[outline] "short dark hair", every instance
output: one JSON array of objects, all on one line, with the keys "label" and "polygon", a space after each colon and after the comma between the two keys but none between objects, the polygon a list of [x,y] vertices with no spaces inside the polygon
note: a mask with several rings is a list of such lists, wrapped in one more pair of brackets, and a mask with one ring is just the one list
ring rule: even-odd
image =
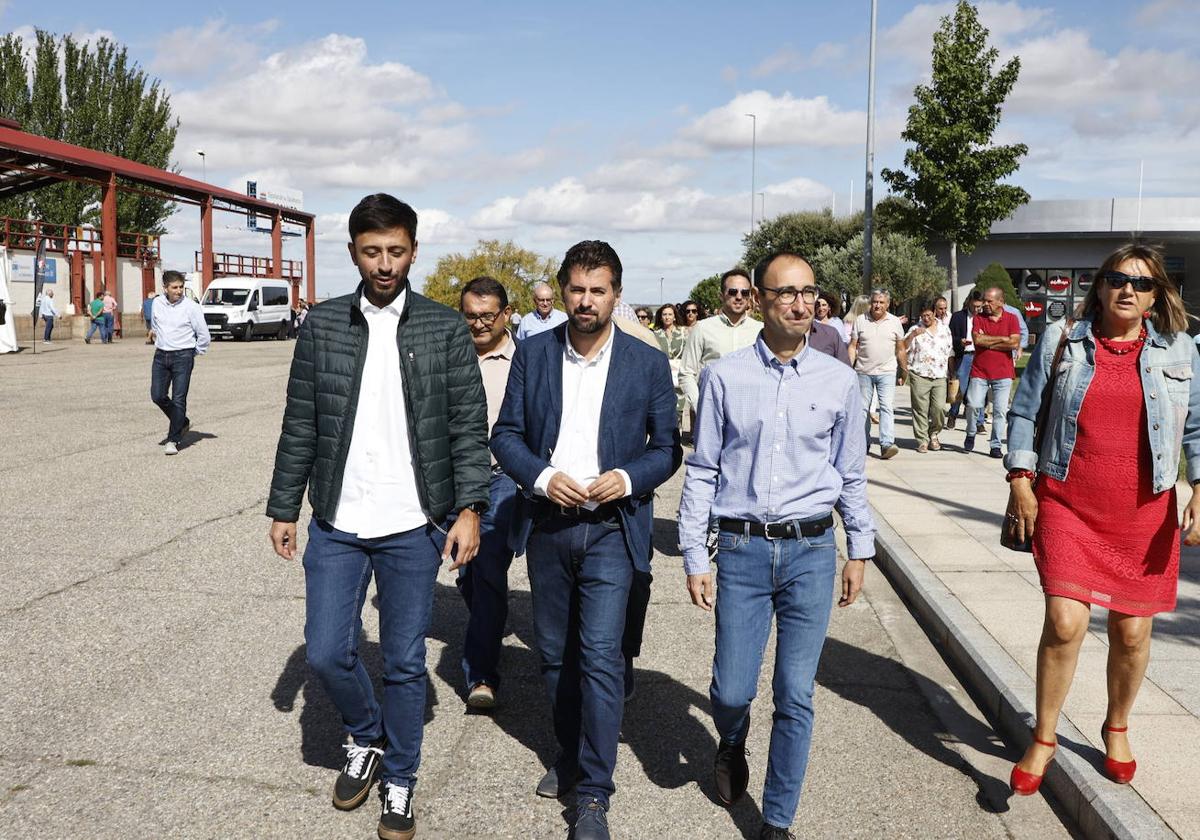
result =
[{"label": "short dark hair", "polygon": [[[936,308],[936,300],[928,300],[921,303],[918,312],[922,313],[926,311],[935,312]],[[938,299],[944,299],[943,297]]]},{"label": "short dark hair", "polygon": [[720,289],[723,296],[726,291],[726,281],[731,277],[739,276],[744,278],[748,281],[751,281],[751,276],[744,268],[736,267],[723,273],[720,278]]},{"label": "short dark hair", "polygon": [[369,231],[386,230],[399,227],[405,229],[413,243],[417,243],[417,226],[418,218],[415,210],[409,205],[386,193],[376,193],[365,197],[354,207],[349,216],[349,234],[352,241],[359,235]]},{"label": "short dark hair", "polygon": [[460,293],[460,308],[461,310],[464,296],[468,293],[483,297],[491,296],[499,299],[501,311],[509,306],[507,291],[502,284],[494,278],[485,275],[474,278],[463,287]]},{"label": "short dark hair", "polygon": [[185,283],[185,278],[183,274],[176,270],[168,270],[163,272],[162,279],[162,284],[164,288],[174,282]]},{"label": "short dark hair", "polygon": [[622,268],[621,261],[613,248],[606,242],[598,240],[586,240],[573,245],[566,253],[557,274],[560,287],[565,286],[573,269],[578,268],[589,271],[604,267],[609,269],[612,274],[612,284],[614,291],[621,290]]},{"label": "short dark hair", "polygon": [[782,258],[787,258],[802,261],[811,268],[811,263],[803,256],[797,252],[786,250],[781,250],[769,254],[760,260],[755,266],[753,278],[754,285],[760,289],[764,288],[766,275],[770,267],[775,260]]}]

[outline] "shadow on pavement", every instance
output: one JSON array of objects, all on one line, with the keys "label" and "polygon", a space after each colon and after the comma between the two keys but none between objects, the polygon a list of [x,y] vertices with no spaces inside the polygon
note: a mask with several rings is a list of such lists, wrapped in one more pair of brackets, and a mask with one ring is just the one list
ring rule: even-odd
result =
[{"label": "shadow on pavement", "polygon": [[955,510],[959,516],[969,519],[995,526],[997,530],[997,541],[999,527],[1003,519],[1003,511],[995,511],[987,510],[961,503],[949,498],[923,493],[911,487],[902,487],[883,481],[871,479],[870,486],[901,492],[911,497],[923,499]]},{"label": "shadow on pavement", "polygon": [[211,433],[189,431],[183,438],[180,443],[178,448],[181,450],[189,448],[202,441],[217,439],[218,435]]},{"label": "shadow on pavement", "polygon": [[657,518],[653,519],[652,538],[652,544],[655,551],[667,557],[681,557],[682,553],[679,547],[677,521],[670,519]]},{"label": "shadow on pavement", "polygon": [[[845,699],[866,708],[913,748],[969,777],[979,788],[976,800],[983,810],[994,813],[1003,813],[1009,810],[1008,800],[1011,794],[1007,781],[983,774],[969,764],[960,754],[943,743],[934,729],[920,724],[932,723],[937,727],[936,718],[924,711],[925,705],[954,705],[958,702],[938,684],[895,660],[880,656],[833,638],[827,638],[817,674],[817,682]],[[960,725],[955,736],[979,753],[1001,757],[1008,756],[1008,751],[989,727],[973,719]]]}]

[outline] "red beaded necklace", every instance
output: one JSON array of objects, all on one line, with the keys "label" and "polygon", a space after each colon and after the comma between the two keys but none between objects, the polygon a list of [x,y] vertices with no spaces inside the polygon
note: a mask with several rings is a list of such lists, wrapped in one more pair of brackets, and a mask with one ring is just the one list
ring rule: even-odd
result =
[{"label": "red beaded necklace", "polygon": [[[1148,334],[1145,326],[1143,325],[1140,330],[1137,338],[1133,340],[1117,341],[1106,337],[1097,333],[1095,337],[1100,345],[1104,347],[1108,352],[1117,355],[1125,355],[1134,351],[1141,347],[1145,341]],[[1122,347],[1116,346],[1117,344],[1128,345]]]}]

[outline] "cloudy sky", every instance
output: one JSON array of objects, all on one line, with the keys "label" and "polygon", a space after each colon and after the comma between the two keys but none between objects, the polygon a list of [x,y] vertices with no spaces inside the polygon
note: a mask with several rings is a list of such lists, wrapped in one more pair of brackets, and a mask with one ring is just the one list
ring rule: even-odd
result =
[{"label": "cloudy sky", "polygon": [[[386,190],[413,204],[420,213],[417,283],[443,253],[468,250],[480,238],[507,238],[551,256],[583,238],[605,238],[617,248],[625,265],[626,299],[655,303],[661,278],[667,299],[680,300],[697,280],[736,263],[751,215],[751,118],[757,114],[757,214],[834,206],[839,214],[862,206],[869,2],[688,3],[411,3],[171,4],[10,2],[1,8],[7,30],[107,35],[127,45],[132,56],[165,83],[181,123],[175,158],[182,173],[200,178],[202,147],[209,181],[241,191],[247,179],[304,192],[305,209],[318,214],[318,291],[321,296],[349,291],[357,281],[344,250],[347,211],[365,193]],[[1016,0],[978,4],[1003,59],[1019,54],[1023,68],[997,139],[1026,142],[1031,150],[1016,180],[1036,198],[1135,196],[1144,159],[1146,195],[1197,195],[1200,188],[1200,5],[1194,0]],[[953,4],[882,1],[880,5],[877,92],[877,168],[900,165],[904,149],[899,137],[914,85],[928,75],[931,33]],[[190,268],[199,233],[198,211],[188,206],[173,219],[163,253],[167,267]],[[269,255],[268,238],[239,230],[240,217],[217,218],[217,250]],[[290,240],[284,257],[303,258],[302,244]]]}]

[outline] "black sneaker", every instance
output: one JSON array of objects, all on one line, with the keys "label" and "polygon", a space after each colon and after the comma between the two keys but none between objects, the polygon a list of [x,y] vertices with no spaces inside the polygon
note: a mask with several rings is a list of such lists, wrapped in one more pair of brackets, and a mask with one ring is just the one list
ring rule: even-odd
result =
[{"label": "black sneaker", "polygon": [[360,746],[354,743],[345,744],[344,748],[348,753],[346,762],[335,783],[333,798],[333,806],[340,810],[353,810],[362,804],[367,797],[379,770],[383,751],[383,741],[381,739],[367,746]]},{"label": "black sneaker", "polygon": [[1003,458],[1003,454],[1001,448],[995,447],[990,450],[990,457],[997,459]]},{"label": "black sneaker", "polygon": [[589,799],[585,801],[581,800],[578,804],[576,818],[571,836],[575,840],[610,840],[610,834],[606,814],[606,809],[595,799]]},{"label": "black sneaker", "polygon": [[746,760],[745,741],[735,743],[727,743],[723,741],[719,744],[714,763],[714,773],[718,797],[727,807],[733,804],[745,794],[748,783],[748,765]]},{"label": "black sneaker", "polygon": [[967,434],[964,439],[963,450],[969,453],[973,451],[975,446],[975,435],[971,434]]},{"label": "black sneaker", "polygon": [[412,808],[412,788],[386,782],[381,790],[382,809],[377,831],[380,840],[410,840],[415,834],[415,821]]},{"label": "black sneaker", "polygon": [[795,840],[795,835],[787,829],[764,823],[759,834],[759,840]]}]

